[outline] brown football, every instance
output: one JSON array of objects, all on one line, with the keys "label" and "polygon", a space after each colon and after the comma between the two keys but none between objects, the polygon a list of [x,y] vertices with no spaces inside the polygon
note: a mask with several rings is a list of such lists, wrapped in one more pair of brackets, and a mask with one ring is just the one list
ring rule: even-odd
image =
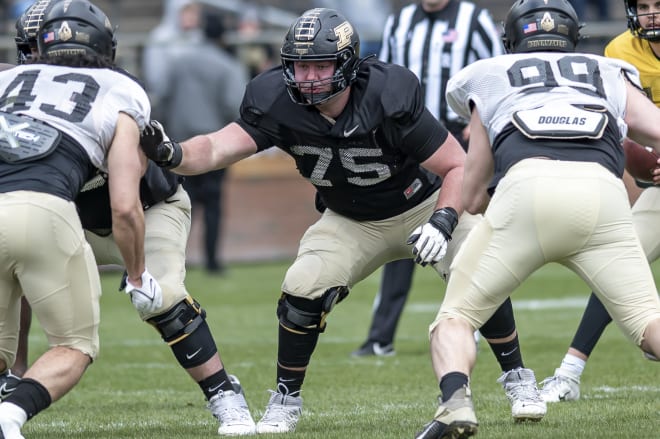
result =
[{"label": "brown football", "polygon": [[652,182],[652,170],[658,166],[657,161],[660,156],[652,147],[646,147],[626,138],[623,143],[625,158],[625,166],[630,175],[641,181]]}]

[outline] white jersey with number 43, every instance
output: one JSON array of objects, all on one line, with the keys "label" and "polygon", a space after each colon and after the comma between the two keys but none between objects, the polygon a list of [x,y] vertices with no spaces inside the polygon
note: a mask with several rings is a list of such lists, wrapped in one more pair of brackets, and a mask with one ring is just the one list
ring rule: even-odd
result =
[{"label": "white jersey with number 43", "polygon": [[146,93],[138,83],[125,74],[110,69],[88,68],[75,68],[52,65],[36,64],[28,64],[19,66],[0,72],[0,111],[10,113],[26,115],[44,122],[70,136],[80,143],[87,152],[93,164],[100,169],[106,171],[105,156],[113,138],[118,117],[121,111],[134,118],[141,132],[150,118],[151,107]]}]

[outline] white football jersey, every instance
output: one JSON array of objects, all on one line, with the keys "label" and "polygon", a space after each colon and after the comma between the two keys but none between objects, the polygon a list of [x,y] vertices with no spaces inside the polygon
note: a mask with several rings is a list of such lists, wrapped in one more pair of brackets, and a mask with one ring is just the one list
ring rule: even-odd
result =
[{"label": "white football jersey", "polygon": [[27,64],[0,72],[0,111],[17,114],[23,114],[42,121],[67,134],[79,142],[88,154],[93,164],[103,171],[107,171],[105,160],[107,152],[112,142],[119,113],[125,113],[135,119],[141,132],[149,121],[151,108],[147,94],[137,82],[126,75],[110,69],[88,68],[74,68],[62,66],[38,64]]},{"label": "white football jersey", "polygon": [[508,54],[478,61],[466,67],[450,79],[447,90],[448,103],[456,113],[469,120],[471,115],[471,102],[478,109],[482,123],[486,127],[491,144],[504,127],[511,123],[515,113],[549,106],[562,108],[573,104],[604,107],[616,118],[623,137],[627,131],[623,118],[625,114],[626,94],[624,74],[639,86],[638,72],[632,65],[619,60],[588,54],[544,52],[540,53]]}]

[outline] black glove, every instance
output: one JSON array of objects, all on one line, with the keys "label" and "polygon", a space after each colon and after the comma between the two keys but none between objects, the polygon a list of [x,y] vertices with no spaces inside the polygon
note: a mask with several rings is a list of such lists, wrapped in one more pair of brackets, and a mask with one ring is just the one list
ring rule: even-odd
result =
[{"label": "black glove", "polygon": [[163,126],[156,120],[151,120],[147,125],[141,134],[140,140],[140,144],[146,156],[157,164],[159,167],[169,169],[179,166],[182,160],[182,149],[179,143],[170,140],[164,130]]},{"label": "black glove", "polygon": [[458,214],[452,207],[446,207],[435,211],[427,223],[416,228],[407,240],[407,245],[414,245],[413,249],[413,253],[416,257],[415,262],[423,266],[436,263],[444,257],[447,251],[447,247],[458,221]]}]

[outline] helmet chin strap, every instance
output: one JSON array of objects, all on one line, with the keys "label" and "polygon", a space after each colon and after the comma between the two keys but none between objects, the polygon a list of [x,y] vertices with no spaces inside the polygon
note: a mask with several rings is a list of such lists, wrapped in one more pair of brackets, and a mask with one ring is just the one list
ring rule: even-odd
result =
[{"label": "helmet chin strap", "polygon": [[329,99],[332,95],[332,93],[330,92],[325,92],[321,93],[301,93],[304,98],[309,104],[314,105],[322,103]]}]

